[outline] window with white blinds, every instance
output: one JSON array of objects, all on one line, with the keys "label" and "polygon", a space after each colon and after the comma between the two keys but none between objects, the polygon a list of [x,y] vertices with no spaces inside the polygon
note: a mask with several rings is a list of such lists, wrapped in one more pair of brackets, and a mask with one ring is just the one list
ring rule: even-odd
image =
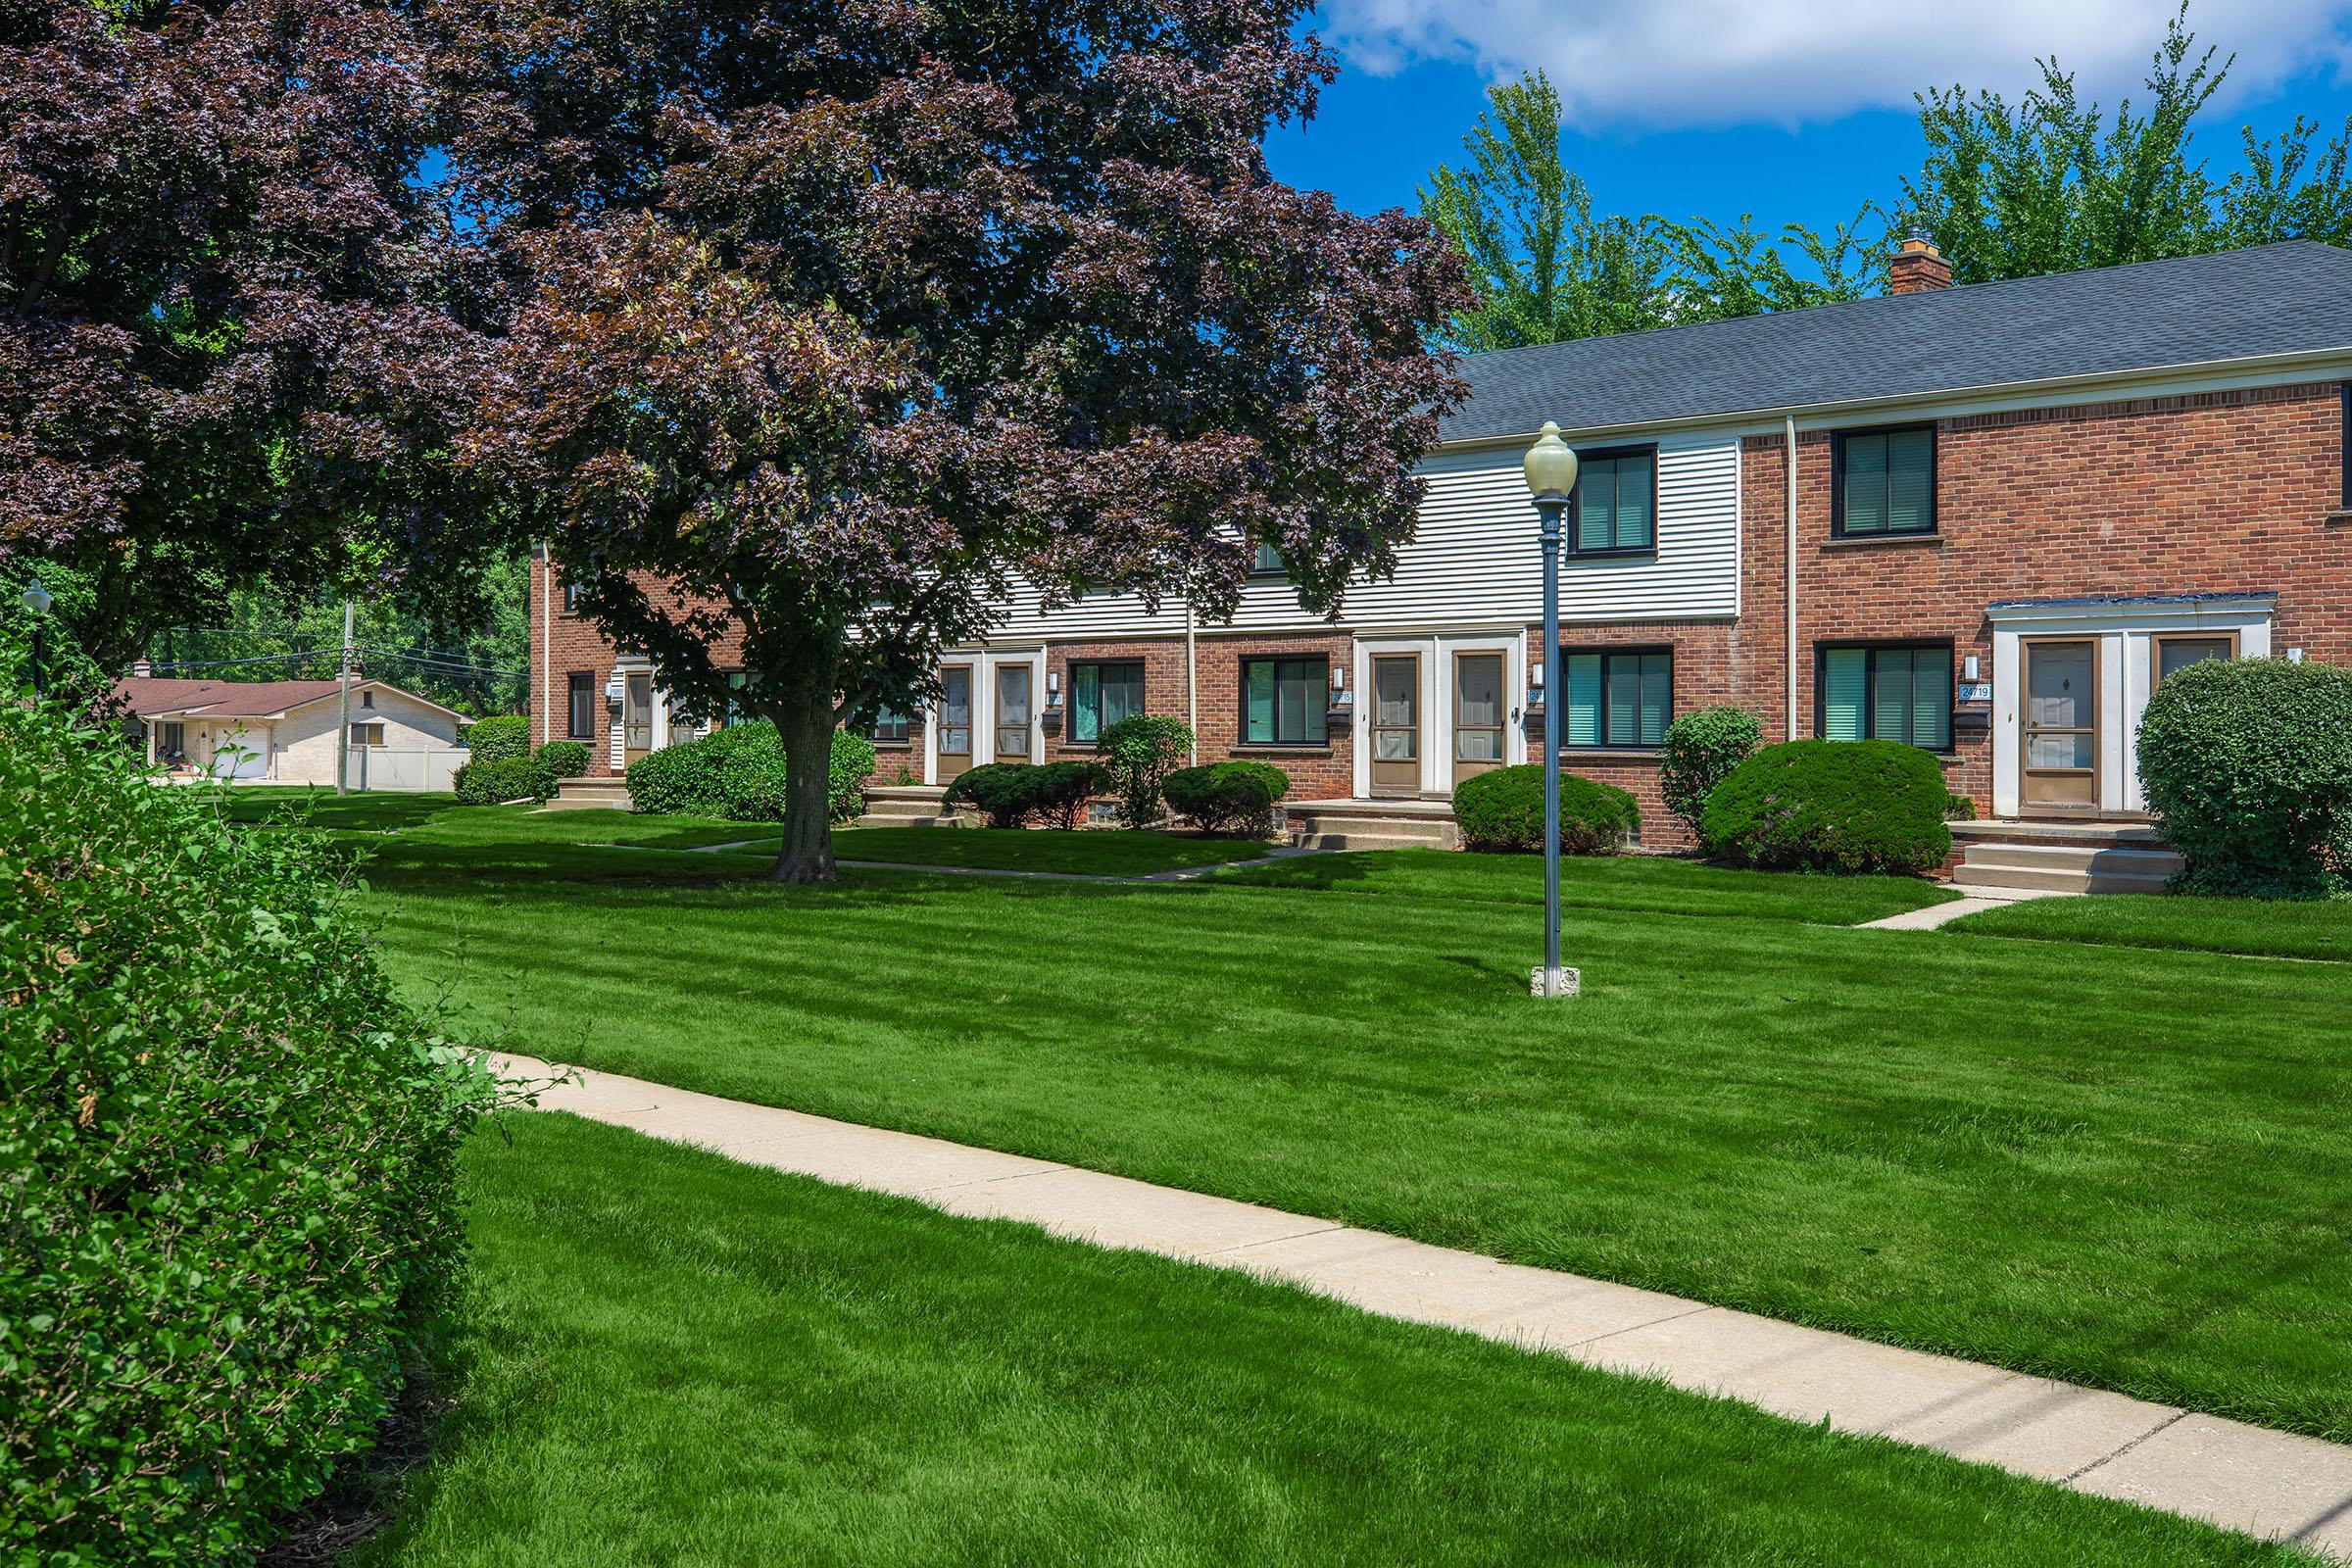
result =
[{"label": "window with white blinds", "polygon": [[1817,734],[1831,740],[1889,739],[1937,751],[1950,750],[1953,696],[1952,652],[1947,644],[1823,647],[1817,653]]},{"label": "window with white blinds", "polygon": [[1834,531],[1839,537],[1866,537],[1935,532],[1936,528],[1936,433],[1932,425],[1887,431],[1854,432],[1839,435],[1835,442],[1836,470]]},{"label": "window with white blinds", "polygon": [[1659,745],[1672,718],[1672,652],[1664,651],[1572,653],[1564,655],[1566,698],[1562,742],[1566,747],[1653,748]]}]

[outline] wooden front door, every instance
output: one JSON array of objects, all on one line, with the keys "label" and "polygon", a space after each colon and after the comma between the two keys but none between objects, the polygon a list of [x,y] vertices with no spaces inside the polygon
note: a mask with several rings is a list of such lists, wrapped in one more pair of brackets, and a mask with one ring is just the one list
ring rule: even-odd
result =
[{"label": "wooden front door", "polygon": [[653,691],[651,673],[628,673],[624,679],[623,717],[624,765],[646,756],[653,747]]},{"label": "wooden front door", "polygon": [[1498,653],[1461,653],[1454,655],[1453,720],[1453,782],[1458,785],[1463,779],[1500,765],[1503,756],[1505,711],[1504,701],[1503,656]]},{"label": "wooden front door", "polygon": [[944,665],[941,670],[943,694],[938,716],[937,783],[944,786],[973,764],[972,665]]},{"label": "wooden front door", "polygon": [[1421,785],[1419,711],[1419,655],[1374,655],[1371,661],[1372,691],[1370,791],[1375,797],[1417,796]]},{"label": "wooden front door", "polygon": [[2020,809],[2027,814],[2080,814],[2095,811],[2099,805],[2099,647],[2095,639],[2048,639],[2023,642],[2025,698],[2021,741]]},{"label": "wooden front door", "polygon": [[996,672],[996,709],[994,720],[994,760],[1006,763],[1028,763],[1031,760],[1032,695],[1033,668],[1027,663],[998,665]]}]

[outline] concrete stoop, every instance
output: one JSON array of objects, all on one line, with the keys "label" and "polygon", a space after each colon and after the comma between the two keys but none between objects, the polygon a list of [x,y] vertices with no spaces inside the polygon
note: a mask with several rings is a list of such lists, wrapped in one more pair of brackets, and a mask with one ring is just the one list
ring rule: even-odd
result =
[{"label": "concrete stoop", "polygon": [[1461,839],[1448,802],[1410,799],[1339,799],[1286,803],[1285,813],[1294,846],[1313,850],[1382,850],[1411,848],[1459,849]]},{"label": "concrete stoop", "polygon": [[610,808],[627,810],[632,808],[632,801],[625,778],[617,776],[568,778],[560,781],[557,795],[547,803],[546,809]]},{"label": "concrete stoop", "polygon": [[855,823],[859,827],[962,826],[966,819],[962,814],[943,809],[945,787],[910,785],[869,787],[865,792],[865,808]]},{"label": "concrete stoop", "polygon": [[2144,824],[2081,823],[1954,823],[1954,837],[1964,845],[1962,860],[1950,879],[1953,887],[1972,896],[2009,899],[2044,895],[2164,892],[2166,880],[2185,863]]}]

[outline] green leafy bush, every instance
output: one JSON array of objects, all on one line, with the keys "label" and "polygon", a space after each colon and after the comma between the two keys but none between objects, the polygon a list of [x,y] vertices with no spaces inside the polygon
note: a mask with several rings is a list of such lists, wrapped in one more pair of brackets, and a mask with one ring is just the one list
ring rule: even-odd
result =
[{"label": "green leafy bush", "polygon": [[0,1562],[201,1565],[250,1561],[284,1513],[316,1495],[339,1461],[367,1447],[452,1299],[464,1231],[457,1191],[459,1149],[496,1088],[479,1067],[439,1041],[395,996],[367,935],[348,915],[337,862],[311,835],[245,830],[223,820],[216,788],[157,788],[112,736],[20,708],[11,694],[0,708]]},{"label": "green leafy bush", "polygon": [[462,727],[459,733],[459,742],[471,750],[471,761],[520,760],[529,754],[530,719],[521,715],[499,715],[478,720]]},{"label": "green leafy bush", "polygon": [[1103,728],[1097,742],[1097,758],[1109,771],[1124,822],[1131,827],[1149,827],[1161,817],[1165,776],[1178,767],[1192,750],[1194,733],[1185,721],[1161,715],[1136,714]]},{"label": "green leafy bush", "polygon": [[[1466,849],[1486,852],[1542,853],[1544,833],[1544,767],[1538,763],[1495,768],[1471,776],[1456,786],[1451,802]],[[1631,794],[1622,788],[1565,773],[1560,780],[1560,848],[1565,855],[1613,855],[1640,826],[1639,806]]]},{"label": "green leafy bush", "polygon": [[563,779],[582,776],[589,764],[591,754],[589,744],[579,741],[564,740],[546,743],[533,754],[532,762],[537,775],[537,796],[542,799],[554,797]]},{"label": "green leafy bush", "polygon": [[2352,894],[2352,669],[2270,659],[2200,662],[2164,678],[2149,699],[2138,740],[2138,768],[2149,806],[2167,840],[2188,862],[2173,883],[2178,892],[2305,898]]},{"label": "green leafy bush", "polygon": [[540,769],[530,758],[502,758],[486,760],[475,759],[458,767],[452,781],[458,803],[466,805],[492,805],[525,799],[545,799],[547,792]]},{"label": "green leafy bush", "polygon": [[1175,770],[1163,780],[1163,795],[1170,808],[1202,830],[1214,834],[1231,833],[1253,839],[1272,835],[1274,807],[1289,793],[1289,774],[1270,764],[1243,760]]},{"label": "green leafy bush", "polygon": [[[727,725],[703,738],[652,751],[625,769],[633,809],[642,812],[684,813],[751,821],[783,821],[787,787],[786,754],[774,724],[762,720]],[[871,741],[847,731],[835,731],[828,764],[830,816],[835,823],[854,819],[862,808],[862,782],[875,763]]]},{"label": "green leafy bush", "polygon": [[1063,830],[1076,830],[1081,824],[1088,802],[1111,789],[1109,772],[1093,761],[1067,760],[1037,767],[1030,791],[1030,808]]},{"label": "green leafy bush", "polygon": [[1924,750],[1888,740],[1836,741],[1810,739],[1765,747],[1746,760],[1716,789],[1703,814],[1700,836],[1709,852],[1742,865],[1849,873],[1932,871],[1945,863],[1952,843],[1944,815],[1950,796],[1936,756]]},{"label": "green leafy bush", "polygon": [[984,763],[963,771],[949,784],[942,804],[951,808],[968,805],[984,812],[993,828],[1022,827],[1039,806],[1039,767],[1024,763]]},{"label": "green leafy bush", "polygon": [[1660,792],[1667,808],[1697,834],[1708,798],[1716,788],[1762,742],[1762,724],[1753,712],[1735,707],[1715,707],[1679,715],[1665,730],[1660,747]]}]

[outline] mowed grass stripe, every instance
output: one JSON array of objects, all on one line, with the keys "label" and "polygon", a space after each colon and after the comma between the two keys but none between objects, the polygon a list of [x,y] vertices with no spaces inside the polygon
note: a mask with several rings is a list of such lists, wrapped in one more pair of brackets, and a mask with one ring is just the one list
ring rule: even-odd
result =
[{"label": "mowed grass stripe", "polygon": [[[518,1050],[714,1093],[1108,1170],[2331,1437],[2352,1437],[2352,1069],[2342,1049],[2346,987],[2332,965],[2251,965],[2230,957],[1811,927],[1790,916],[1813,889],[1803,878],[1759,878],[1747,914],[1699,886],[1708,916],[1591,906],[1569,923],[1588,995],[1549,1008],[1523,996],[1536,932],[1527,909],[1504,900],[1234,886],[1113,887],[861,872],[818,890],[723,879],[735,857],[640,875],[642,858],[543,846],[445,848],[393,840],[371,869],[392,964],[417,996],[448,992]],[[1629,872],[1628,904],[1668,899],[1666,872]],[[1605,900],[1615,863],[1578,867],[1583,897]]]},{"label": "mowed grass stripe", "polygon": [[518,1117],[472,1148],[474,1298],[456,1408],[391,1531],[357,1555],[358,1568],[621,1568],[625,1565],[1070,1565],[1632,1563],[1677,1565],[1898,1562],[1913,1565],[2265,1565],[2306,1561],[2288,1550],[1910,1448],[1784,1423],[1751,1410],[1434,1329],[1383,1320],[1282,1287],[1142,1254],[1117,1253],[764,1171],[553,1114]]}]

